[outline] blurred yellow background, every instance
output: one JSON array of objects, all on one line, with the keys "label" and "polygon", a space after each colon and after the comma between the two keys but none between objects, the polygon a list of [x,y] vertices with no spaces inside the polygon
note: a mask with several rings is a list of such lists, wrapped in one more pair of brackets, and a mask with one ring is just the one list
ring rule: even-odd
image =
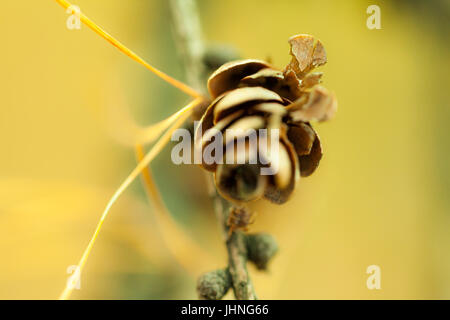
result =
[{"label": "blurred yellow background", "polygon": [[[245,58],[270,59],[281,68],[290,60],[287,39],[294,34],[309,33],[321,39],[327,50],[329,63],[323,68],[325,86],[336,92],[339,102],[337,117],[329,123],[316,125],[325,149],[324,157],[316,174],[302,180],[291,201],[281,207],[262,201],[252,205],[259,214],[250,231],[266,231],[276,236],[280,249],[267,274],[249,268],[259,297],[265,299],[383,299],[450,298],[450,184],[449,73],[450,67],[448,1],[262,1],[252,0],[200,1],[199,6],[205,38],[211,43],[224,43],[234,45]],[[187,103],[187,97],[120,53],[84,26],[79,31],[66,29],[67,13],[53,1],[45,0],[32,4],[28,1],[5,1],[0,12],[0,35],[2,39],[0,85],[2,105],[0,109],[0,299],[53,299],[58,297],[67,279],[66,267],[77,263],[110,196],[135,165],[133,150],[118,143],[110,119],[111,104],[124,104],[142,126],[162,119]],[[168,253],[155,226],[153,214],[138,180],[114,206],[82,275],[81,290],[75,292],[72,298],[93,299],[195,299],[195,277],[185,272]],[[83,12],[157,67],[180,80],[184,77],[170,27],[168,3],[162,0],[76,0]],[[225,266],[226,254],[199,167],[172,165],[169,146],[152,165],[163,196],[171,210],[190,235],[215,257],[210,261],[198,261],[198,274]],[[366,9],[372,3],[381,7],[381,30],[368,30]],[[368,290],[366,268],[373,264],[381,266],[381,290]]]}]

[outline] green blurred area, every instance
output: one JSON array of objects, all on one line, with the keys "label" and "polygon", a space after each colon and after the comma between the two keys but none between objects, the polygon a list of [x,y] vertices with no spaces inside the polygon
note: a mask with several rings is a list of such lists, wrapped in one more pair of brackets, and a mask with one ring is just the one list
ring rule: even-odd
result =
[{"label": "green blurred area", "polygon": [[[287,39],[294,34],[309,33],[322,40],[328,54],[328,64],[324,66],[324,85],[336,93],[339,103],[338,113],[333,121],[315,126],[321,137],[325,152],[319,170],[312,176],[301,180],[292,200],[280,207],[263,201],[252,204],[258,215],[251,231],[265,231],[275,235],[281,249],[266,274],[250,268],[258,296],[265,299],[383,299],[450,298],[450,145],[449,112],[450,55],[448,41],[450,7],[447,1],[275,1],[202,1],[199,5],[205,39],[211,44],[229,44],[237,48],[244,58],[270,59],[281,69],[290,59]],[[77,263],[110,196],[135,165],[133,149],[118,144],[116,123],[111,122],[110,109],[115,103],[126,109],[143,125],[165,118],[188,102],[187,97],[117,51],[84,26],[78,31],[68,31],[65,24],[68,15],[53,1],[43,1],[36,5],[8,0],[0,14],[0,34],[2,38],[0,89],[2,100],[0,111],[0,139],[3,151],[0,161],[0,298],[52,299],[58,297],[67,279],[66,267]],[[112,210],[84,271],[80,290],[72,298],[105,299],[195,299],[195,277],[184,271],[168,252],[155,225],[154,216],[139,182],[135,182]],[[168,4],[164,1],[77,0],[77,4],[91,18],[155,66],[179,79],[185,79],[171,31]],[[176,166],[170,162],[170,145],[152,165],[158,185],[169,208],[188,233],[213,255],[214,260],[198,262],[198,274],[226,264],[225,251],[200,167]],[[368,290],[366,268],[373,264],[381,266],[381,290]],[[381,30],[368,30],[366,8],[377,3],[381,9]]]}]

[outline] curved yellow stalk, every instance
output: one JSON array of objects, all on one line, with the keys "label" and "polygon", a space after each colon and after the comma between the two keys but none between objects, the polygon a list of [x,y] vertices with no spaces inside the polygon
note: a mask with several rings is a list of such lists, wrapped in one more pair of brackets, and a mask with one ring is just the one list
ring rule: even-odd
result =
[{"label": "curved yellow stalk", "polygon": [[113,80],[112,82],[107,84],[108,90],[107,95],[108,99],[107,103],[109,107],[108,112],[110,123],[108,127],[110,128],[110,134],[120,143],[124,145],[134,147],[138,144],[146,145],[154,142],[177,118],[181,113],[185,112],[186,107],[180,110],[163,120],[147,126],[143,126],[137,123],[129,111],[129,107],[126,102],[122,88],[120,85],[118,77],[114,74],[108,78]]},{"label": "curved yellow stalk", "polygon": [[[205,261],[211,261],[210,255],[206,253],[204,249],[197,245],[193,239],[187,235],[173,219],[162,198],[154,181],[150,168],[147,166],[142,172],[142,179],[149,199],[155,210],[155,216],[161,232],[161,234],[167,247],[180,265],[193,275],[198,276],[199,264]],[[136,156],[138,161],[142,160],[144,156],[142,145],[136,145]]]},{"label": "curved yellow stalk", "polygon": [[[185,84],[171,77],[148,63],[131,50],[109,34],[80,11],[79,16],[81,21],[92,30],[110,43],[117,48],[123,53],[149,70],[159,77],[178,89],[195,98],[203,96],[198,92],[192,88]],[[54,0],[59,4],[67,10],[73,5],[67,1],[63,0]]]},{"label": "curved yellow stalk", "polygon": [[178,117],[188,109],[192,107],[186,106],[165,119],[148,126],[141,126],[137,124],[127,110],[123,108],[116,108],[115,113],[113,116],[114,128],[113,134],[120,143],[130,146],[136,146],[136,144],[140,144],[144,145],[153,143],[164,131],[174,123]]},{"label": "curved yellow stalk", "polygon": [[[77,275],[80,275],[85,265],[94,244],[97,238],[105,219],[107,216],[112,206],[126,189],[134,180],[141,173],[163,148],[169,141],[174,131],[182,125],[192,112],[192,109],[199,104],[202,100],[201,98],[197,98],[190,103],[183,109],[183,113],[178,113],[178,118],[168,130],[161,137],[134,169],[115,192],[103,212],[99,222],[93,235],[78,264]],[[70,295],[74,287],[69,284],[70,280],[60,296],[61,301],[67,299]]]},{"label": "curved yellow stalk", "polygon": [[154,124],[140,129],[137,134],[136,139],[138,144],[146,144],[151,143],[156,140],[157,137],[172,124],[176,121],[180,115],[184,113],[188,110],[193,106],[187,105],[166,119]]}]

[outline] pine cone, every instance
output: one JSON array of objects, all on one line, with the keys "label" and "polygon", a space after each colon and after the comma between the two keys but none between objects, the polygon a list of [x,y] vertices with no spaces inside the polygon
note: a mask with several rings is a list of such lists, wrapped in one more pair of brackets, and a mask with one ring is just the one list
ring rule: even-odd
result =
[{"label": "pine cone", "polygon": [[[201,142],[202,156],[217,132],[223,133],[224,159],[228,154],[227,145],[239,139],[244,139],[246,148],[244,164],[229,163],[225,160],[215,164],[203,161],[202,165],[205,169],[215,172],[215,180],[217,188],[224,197],[232,201],[243,202],[257,199],[262,197],[279,204],[286,202],[294,189],[300,176],[305,177],[311,175],[318,166],[322,156],[321,142],[318,135],[312,127],[310,121],[325,121],[332,117],[337,108],[337,101],[334,95],[320,85],[322,73],[311,72],[314,68],[326,63],[326,54],[321,42],[308,35],[298,35],[290,38],[292,60],[284,70],[277,70],[268,63],[260,60],[243,60],[226,63],[213,73],[208,81],[208,89],[213,100],[202,117],[196,134],[203,137]],[[278,171],[273,175],[262,175],[260,171],[264,164],[251,162],[260,148],[259,143],[255,150],[246,137],[227,136],[228,129],[261,129],[279,129]],[[269,163],[274,159],[270,154],[264,153]],[[257,141],[268,138],[258,134]]]}]

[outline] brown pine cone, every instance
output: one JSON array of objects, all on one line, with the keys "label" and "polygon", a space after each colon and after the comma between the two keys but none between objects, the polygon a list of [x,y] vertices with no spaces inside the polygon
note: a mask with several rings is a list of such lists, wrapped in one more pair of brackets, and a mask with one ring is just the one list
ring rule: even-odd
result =
[{"label": "brown pine cone", "polygon": [[[334,95],[320,85],[322,73],[311,72],[314,68],[326,63],[326,54],[321,42],[308,35],[298,35],[290,38],[292,60],[283,71],[276,69],[266,62],[258,60],[242,60],[226,63],[213,73],[208,81],[208,89],[213,100],[202,117],[196,135],[201,134],[203,138],[201,142],[202,155],[217,132],[223,133],[223,161],[219,163],[208,163],[204,160],[202,165],[205,169],[215,172],[215,180],[217,188],[224,197],[234,202],[243,202],[258,199],[262,197],[279,204],[286,202],[294,189],[300,176],[305,177],[311,175],[318,166],[322,156],[321,143],[317,134],[310,124],[310,121],[324,121],[332,117],[337,108],[337,101]],[[265,164],[251,162],[252,157],[257,157],[259,143],[254,149],[248,136],[227,135],[227,129],[255,129],[258,134],[257,139],[269,142],[268,138],[260,135],[258,129],[279,129],[278,171],[273,175],[262,175],[260,170]],[[227,145],[240,139],[245,139],[245,162],[227,164],[226,158],[228,154]],[[263,153],[270,164],[274,158],[268,153]],[[234,160],[241,155],[233,154]],[[207,131],[212,128],[218,131]]]}]

